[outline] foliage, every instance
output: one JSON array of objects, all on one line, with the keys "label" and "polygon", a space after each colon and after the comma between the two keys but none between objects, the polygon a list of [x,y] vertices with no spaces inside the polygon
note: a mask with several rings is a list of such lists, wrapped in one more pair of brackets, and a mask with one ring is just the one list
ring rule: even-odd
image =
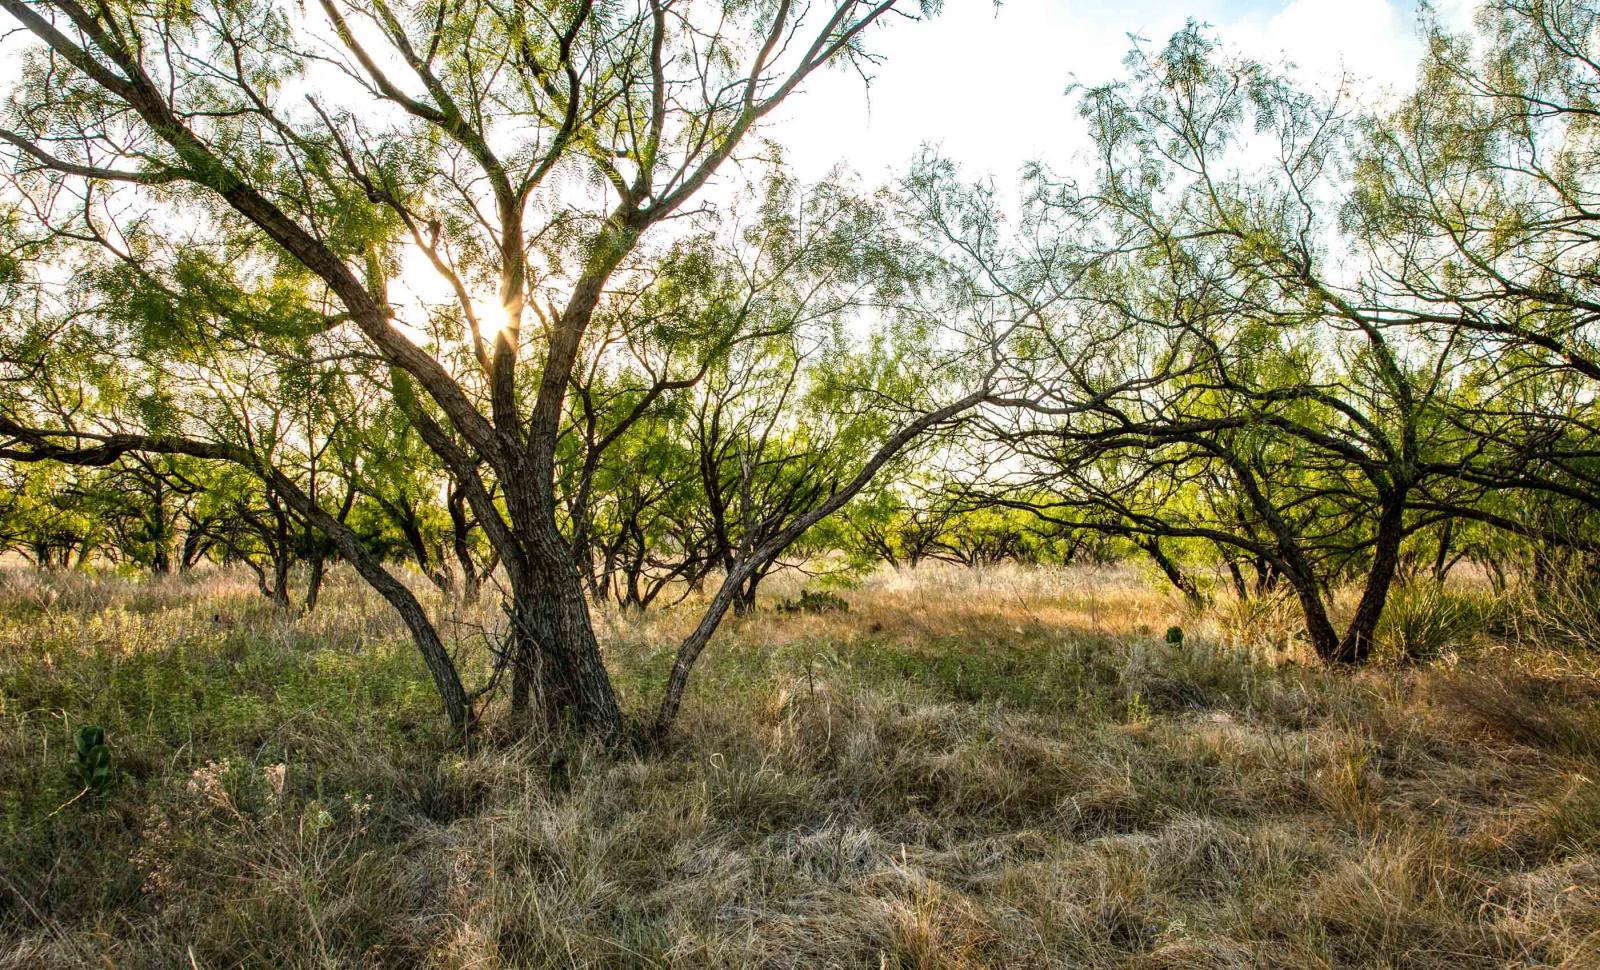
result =
[{"label": "foliage", "polygon": [[[1271,648],[1354,666],[1382,652],[1420,662],[1446,657],[1472,621],[1443,584],[1465,573],[1554,602],[1557,582],[1592,572],[1600,541],[1595,152],[1595,5],[1489,3],[1462,37],[1425,18],[1426,51],[1413,92],[1376,108],[1302,85],[1292,70],[1240,56],[1195,22],[1160,43],[1136,40],[1121,74],[1070,92],[1092,152],[1081,172],[1028,164],[1016,199],[926,150],[892,186],[864,186],[845,170],[806,185],[774,150],[746,151],[782,102],[827,65],[873,63],[872,38],[903,6],[847,0],[796,8],[566,4],[537,13],[493,3],[94,7],[47,0],[11,10],[21,56],[0,139],[11,165],[0,211],[12,244],[0,260],[0,547],[53,570],[102,566],[159,576],[241,564],[278,610],[313,612],[331,565],[349,563],[404,621],[458,732],[504,687],[529,725],[622,739],[635,729],[598,648],[596,609],[701,611],[681,637],[649,732],[666,733],[723,618],[754,613],[760,591],[789,565],[836,577],[948,562],[970,567],[1135,560],[1189,609],[1269,617]],[[455,621],[491,587],[502,614],[480,634],[505,656],[479,683],[463,676]],[[715,184],[732,204],[696,203]],[[322,86],[325,69],[358,83]]]},{"label": "foliage", "polygon": [[1381,653],[1402,662],[1427,663],[1461,651],[1472,636],[1483,627],[1483,615],[1477,610],[1473,599],[1434,582],[1420,582],[1401,587],[1392,594],[1377,633]]}]

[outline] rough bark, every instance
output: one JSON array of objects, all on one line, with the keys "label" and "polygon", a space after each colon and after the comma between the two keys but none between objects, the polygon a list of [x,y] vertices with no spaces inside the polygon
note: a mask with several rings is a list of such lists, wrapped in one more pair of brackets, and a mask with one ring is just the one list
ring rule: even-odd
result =
[{"label": "rough bark", "polygon": [[1380,516],[1373,551],[1373,558],[1355,614],[1331,659],[1342,664],[1362,664],[1370,657],[1376,632],[1399,564],[1399,552],[1404,533],[1404,502],[1402,497],[1387,500]]}]

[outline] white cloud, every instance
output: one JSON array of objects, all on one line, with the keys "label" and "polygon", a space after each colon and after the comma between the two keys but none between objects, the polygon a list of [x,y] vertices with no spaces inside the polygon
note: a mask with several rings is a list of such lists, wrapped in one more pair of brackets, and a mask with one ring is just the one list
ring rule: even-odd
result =
[{"label": "white cloud", "polygon": [[1346,71],[1371,92],[1405,90],[1412,84],[1422,48],[1415,13],[1405,13],[1387,0],[1295,0],[1269,18],[1249,17],[1223,31],[1223,41],[1268,62],[1286,59],[1294,63],[1305,80],[1324,85],[1336,82]]},{"label": "white cloud", "polygon": [[[1083,143],[1082,128],[1064,91],[1075,80],[1093,84],[1119,76],[1132,33],[1157,46],[1190,19],[1209,24],[1227,47],[1269,62],[1292,61],[1308,83],[1327,85],[1345,70],[1358,78],[1358,94],[1369,99],[1410,88],[1421,51],[1416,6],[1407,0],[1293,0],[1287,4],[1249,0],[1204,0],[1178,5],[1147,0],[1007,0],[998,10],[987,0],[955,0],[929,23],[898,25],[880,35],[876,47],[886,56],[868,93],[855,75],[835,70],[815,79],[781,113],[769,133],[788,148],[791,160],[804,177],[819,177],[843,161],[874,181],[902,168],[922,143],[932,143],[971,170],[1006,182],[1030,158],[1066,165]],[[1471,0],[1448,0],[1442,15],[1448,23],[1466,25]]]}]

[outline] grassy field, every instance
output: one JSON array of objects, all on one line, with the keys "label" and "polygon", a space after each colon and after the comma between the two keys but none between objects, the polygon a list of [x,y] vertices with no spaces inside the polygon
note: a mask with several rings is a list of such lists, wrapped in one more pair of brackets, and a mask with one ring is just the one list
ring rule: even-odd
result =
[{"label": "grassy field", "polygon": [[[847,614],[762,613],[728,625],[703,660],[678,732],[663,750],[604,752],[570,743],[513,741],[498,711],[468,749],[450,745],[422,667],[384,605],[340,574],[311,618],[279,617],[236,575],[146,583],[6,571],[0,577],[0,966],[223,967],[1441,967],[1600,966],[1600,677],[1560,635],[1571,614],[1534,616],[1516,597],[1425,589],[1403,591],[1384,633],[1388,662],[1359,673],[1317,670],[1297,655],[1288,605],[1223,603],[1197,616],[1129,571],[936,571],[876,577],[845,593]],[[686,614],[601,618],[608,656],[626,700],[640,711],[657,696]],[[83,796],[67,769],[81,724],[104,726],[120,778],[105,796]],[[473,616],[455,630],[471,644]]]}]

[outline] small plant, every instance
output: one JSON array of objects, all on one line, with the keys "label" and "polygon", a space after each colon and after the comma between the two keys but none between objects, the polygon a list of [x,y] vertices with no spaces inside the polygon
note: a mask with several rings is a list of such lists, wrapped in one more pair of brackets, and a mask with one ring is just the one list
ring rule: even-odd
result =
[{"label": "small plant", "polygon": [[1125,722],[1131,724],[1142,725],[1150,723],[1152,713],[1152,709],[1140,690],[1134,690],[1128,697],[1125,703]]},{"label": "small plant", "polygon": [[1181,626],[1173,625],[1168,627],[1165,636],[1166,643],[1173,646],[1180,646],[1183,644],[1185,635]]},{"label": "small plant", "polygon": [[777,608],[778,612],[791,613],[801,612],[817,614],[849,612],[849,603],[836,594],[826,591],[803,590],[797,600],[780,603]]},{"label": "small plant", "polygon": [[77,760],[70,767],[75,778],[85,791],[97,796],[107,792],[116,778],[103,728],[95,726],[84,726],[79,729],[75,737]]}]

